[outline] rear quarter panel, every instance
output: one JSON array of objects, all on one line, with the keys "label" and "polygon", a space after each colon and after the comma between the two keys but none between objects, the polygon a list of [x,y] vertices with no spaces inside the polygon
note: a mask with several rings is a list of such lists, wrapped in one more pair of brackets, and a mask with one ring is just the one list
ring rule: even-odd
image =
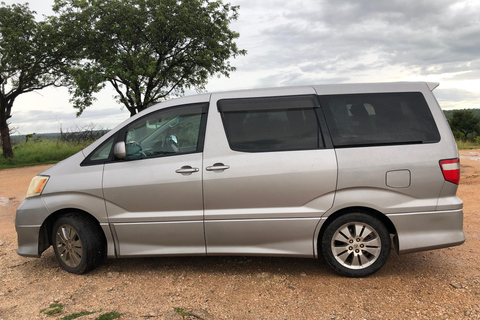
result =
[{"label": "rear quarter panel", "polygon": [[[318,94],[380,93],[397,92],[421,92],[429,106],[441,137],[440,141],[436,143],[365,147],[339,148],[335,150],[338,163],[338,181],[337,190],[333,207],[327,212],[326,216],[343,208],[362,206],[375,209],[385,214],[426,211],[436,211],[440,195],[444,198],[443,202],[450,204],[459,202],[455,195],[457,187],[448,183],[447,187],[439,165],[440,160],[445,159],[458,158],[458,153],[454,139],[447,121],[435,98],[426,83],[381,83],[379,84],[356,84],[341,86],[319,86],[315,87]],[[387,185],[386,180],[387,171],[409,171],[411,180],[409,186],[396,188]]]}]

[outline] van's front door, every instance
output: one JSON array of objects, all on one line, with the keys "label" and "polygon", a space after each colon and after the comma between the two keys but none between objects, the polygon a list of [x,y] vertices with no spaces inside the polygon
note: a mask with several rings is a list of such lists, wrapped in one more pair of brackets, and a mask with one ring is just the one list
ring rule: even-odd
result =
[{"label": "van's front door", "polygon": [[205,255],[204,226],[203,228],[202,156],[203,140],[207,108],[207,104],[195,104],[164,109],[146,116],[132,123],[119,132],[120,138],[126,145],[126,155],[124,159],[105,164],[103,182],[103,188],[110,225],[116,242],[117,256],[147,256],[171,254]]},{"label": "van's front door", "polygon": [[314,234],[323,214],[332,206],[336,184],[337,166],[334,150],[325,148],[317,119],[318,104],[312,90],[286,89],[279,98],[275,96],[279,91],[265,92],[265,98],[212,94],[204,155],[205,234],[208,254],[286,255],[311,257],[315,250]]}]

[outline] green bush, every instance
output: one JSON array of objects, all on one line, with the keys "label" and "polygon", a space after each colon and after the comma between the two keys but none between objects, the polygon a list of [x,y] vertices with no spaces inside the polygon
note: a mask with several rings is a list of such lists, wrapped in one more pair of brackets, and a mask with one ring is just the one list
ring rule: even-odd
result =
[{"label": "green bush", "polygon": [[93,142],[91,141],[80,144],[63,142],[61,141],[47,140],[45,141],[32,142],[32,141],[16,144],[14,147],[15,158],[7,159],[3,157],[3,152],[0,151],[0,169],[20,167],[31,166],[45,164],[54,164],[78,152]]},{"label": "green bush", "polygon": [[463,109],[465,110],[454,110],[451,115],[451,118],[449,118],[448,122],[456,139],[459,140],[474,142],[476,138],[480,132],[480,119],[474,114],[472,110]]},{"label": "green bush", "polygon": [[458,139],[456,140],[458,149],[461,150],[480,149],[480,137],[475,138],[475,142],[471,141],[464,141],[460,139]]}]

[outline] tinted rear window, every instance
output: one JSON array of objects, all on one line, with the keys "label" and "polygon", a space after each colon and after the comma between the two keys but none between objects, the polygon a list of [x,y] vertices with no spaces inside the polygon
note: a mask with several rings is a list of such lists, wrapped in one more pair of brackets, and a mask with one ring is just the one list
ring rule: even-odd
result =
[{"label": "tinted rear window", "polygon": [[221,113],[229,145],[232,150],[246,152],[264,152],[298,150],[315,149],[323,146],[315,110],[319,106],[315,96],[300,96],[296,97],[260,98],[222,100],[218,101],[218,108]]},{"label": "tinted rear window", "polygon": [[330,95],[320,96],[320,103],[324,111],[332,138],[335,147],[374,146],[379,145],[427,143],[435,143],[441,139],[433,117],[422,93],[418,92],[407,92],[405,93],[386,93],[364,94]]}]

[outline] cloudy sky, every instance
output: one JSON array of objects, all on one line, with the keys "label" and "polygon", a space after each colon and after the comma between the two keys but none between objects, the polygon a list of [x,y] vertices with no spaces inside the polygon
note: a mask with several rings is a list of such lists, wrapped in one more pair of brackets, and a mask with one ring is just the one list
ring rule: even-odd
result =
[{"label": "cloudy sky", "polygon": [[[349,0],[337,1],[315,0],[223,0],[240,6],[240,17],[231,27],[241,35],[237,42],[240,48],[248,50],[248,54],[231,61],[238,70],[228,78],[212,78],[207,86],[208,91],[281,86],[353,82],[422,81],[440,82],[440,86],[434,92],[443,109],[470,108],[480,108],[480,1],[432,0],[393,0],[387,1]],[[19,97],[15,103],[11,123],[21,134],[59,131],[61,125],[64,129],[93,123],[105,128],[111,128],[129,117],[129,113],[112,100],[113,92],[107,89],[101,92],[96,103],[77,119],[66,89],[50,88]],[[51,7],[53,0],[29,0],[30,7],[39,14],[52,14]],[[26,1],[2,0],[8,4]]]}]

